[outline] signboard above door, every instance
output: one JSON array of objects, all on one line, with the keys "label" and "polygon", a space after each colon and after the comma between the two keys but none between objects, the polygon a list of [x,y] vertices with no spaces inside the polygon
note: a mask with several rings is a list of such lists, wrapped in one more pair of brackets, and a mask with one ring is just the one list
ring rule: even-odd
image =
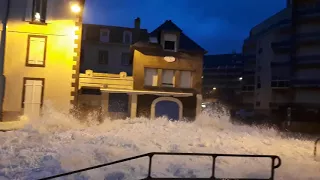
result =
[{"label": "signboard above door", "polygon": [[171,63],[171,62],[175,62],[176,60],[176,58],[172,56],[165,56],[164,59],[165,61]]}]

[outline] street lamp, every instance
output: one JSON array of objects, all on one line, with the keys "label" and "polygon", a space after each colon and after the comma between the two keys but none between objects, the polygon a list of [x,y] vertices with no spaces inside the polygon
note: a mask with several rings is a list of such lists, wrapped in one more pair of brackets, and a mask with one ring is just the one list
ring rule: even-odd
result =
[{"label": "street lamp", "polygon": [[81,10],[81,8],[78,2],[71,2],[71,11],[74,13],[79,13]]},{"label": "street lamp", "polygon": [[216,89],[216,87],[213,87],[214,92]]},{"label": "street lamp", "polygon": [[241,77],[239,77],[239,81],[242,81],[243,78]]}]

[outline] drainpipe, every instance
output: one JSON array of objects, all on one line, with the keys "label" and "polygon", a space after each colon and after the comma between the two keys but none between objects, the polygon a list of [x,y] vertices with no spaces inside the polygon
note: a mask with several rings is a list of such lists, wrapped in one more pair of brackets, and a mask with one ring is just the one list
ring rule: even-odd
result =
[{"label": "drainpipe", "polygon": [[3,28],[1,33],[0,48],[0,121],[2,121],[3,101],[4,99],[5,83],[5,77],[3,73],[4,69],[5,50],[6,40],[7,23],[9,14],[10,2],[10,0],[7,0],[6,3],[6,10],[4,18],[2,24],[3,24]]}]

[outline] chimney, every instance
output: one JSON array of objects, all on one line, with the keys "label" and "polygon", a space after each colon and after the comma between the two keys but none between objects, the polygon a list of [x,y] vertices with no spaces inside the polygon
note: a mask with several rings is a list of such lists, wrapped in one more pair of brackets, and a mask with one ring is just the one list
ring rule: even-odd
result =
[{"label": "chimney", "polygon": [[135,19],[134,24],[134,28],[136,29],[140,29],[140,18],[139,17]]}]

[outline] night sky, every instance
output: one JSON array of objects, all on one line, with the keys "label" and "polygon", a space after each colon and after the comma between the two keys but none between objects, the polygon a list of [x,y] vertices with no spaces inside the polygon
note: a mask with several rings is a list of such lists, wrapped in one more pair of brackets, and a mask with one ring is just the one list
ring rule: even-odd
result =
[{"label": "night sky", "polygon": [[251,28],[262,21],[285,7],[286,0],[87,0],[84,15],[84,23],[120,26],[133,27],[135,17],[141,17],[141,27],[146,29],[150,32],[161,24],[166,20],[171,20],[175,23],[191,38],[207,50],[209,54],[231,53],[233,49],[240,53],[243,41],[248,35]]}]

